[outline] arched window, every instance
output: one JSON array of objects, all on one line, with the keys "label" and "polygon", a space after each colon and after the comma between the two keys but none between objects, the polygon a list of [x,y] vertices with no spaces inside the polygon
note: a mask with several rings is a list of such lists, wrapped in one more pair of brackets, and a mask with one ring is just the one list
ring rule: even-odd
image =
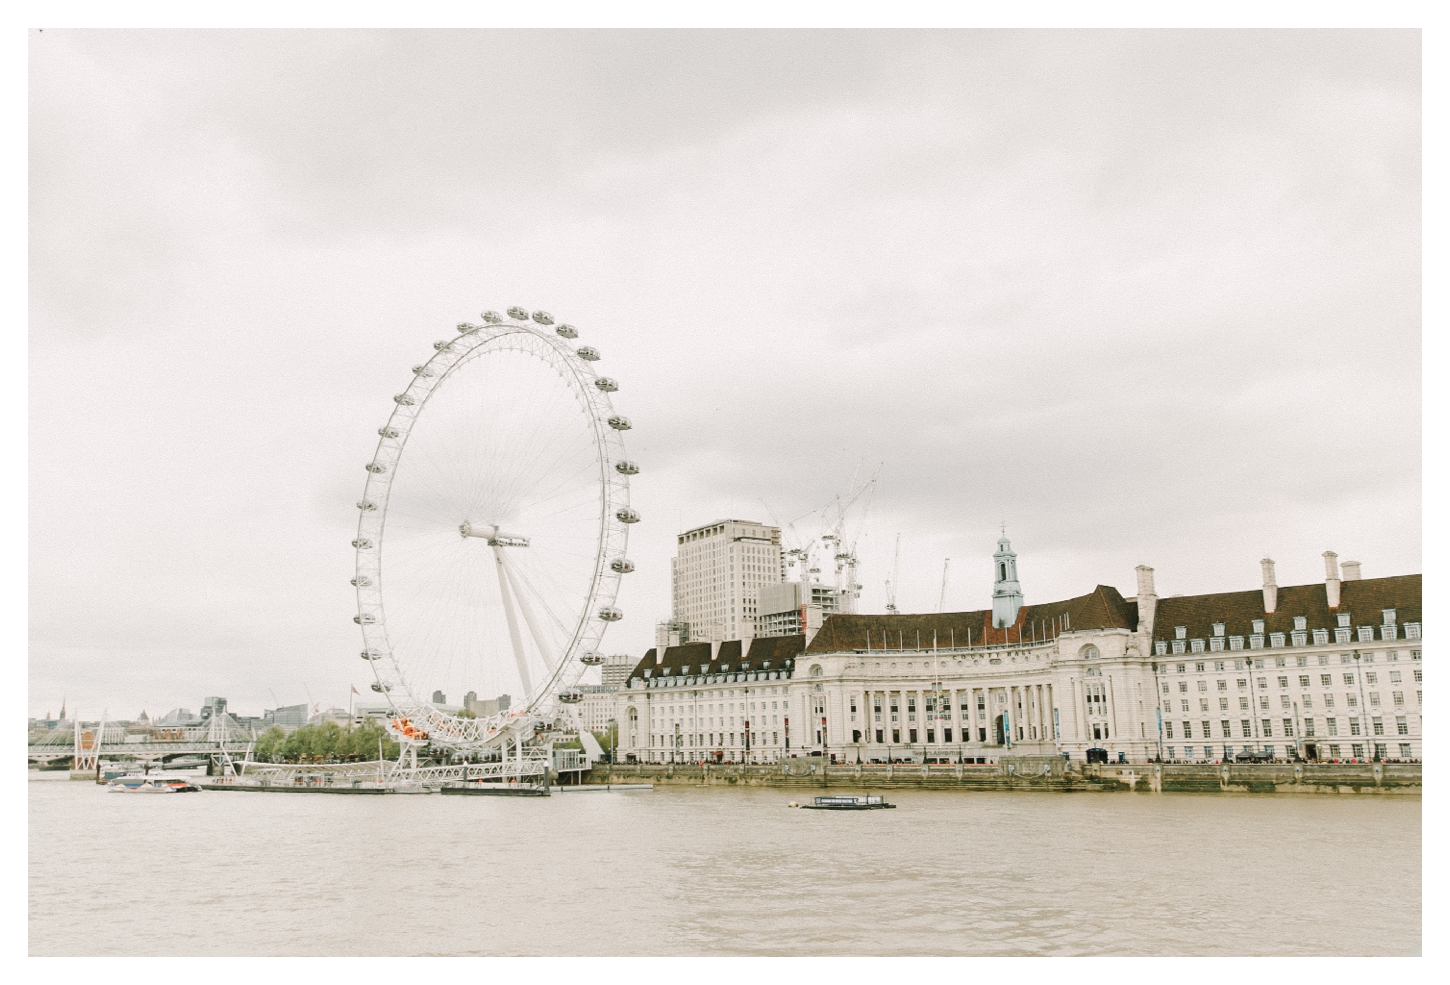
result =
[{"label": "arched window", "polygon": [[1000,574],[999,581],[1007,581],[1007,567],[1005,562],[1000,564]]},{"label": "arched window", "polygon": [[823,668],[819,665],[812,665],[809,671],[809,676],[814,678],[823,676]]},{"label": "arched window", "polygon": [[1100,656],[1100,651],[1096,646],[1089,644],[1081,648],[1080,653],[1081,659],[1088,660],[1098,659]]}]

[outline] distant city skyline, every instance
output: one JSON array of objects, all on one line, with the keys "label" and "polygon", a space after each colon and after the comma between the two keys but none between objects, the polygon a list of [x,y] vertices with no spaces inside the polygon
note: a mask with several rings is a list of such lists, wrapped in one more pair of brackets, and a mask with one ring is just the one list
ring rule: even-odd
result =
[{"label": "distant city skyline", "polygon": [[[510,304],[546,309],[576,324],[621,386],[613,405],[631,417],[632,561],[603,650],[642,655],[671,611],[670,563],[679,533],[727,516],[813,534],[817,515],[864,475],[880,474],[857,544],[860,612],[883,612],[896,535],[901,534],[901,612],[991,608],[994,548],[1005,520],[1026,604],[1079,596],[1101,583],[1132,595],[1135,565],[1153,566],[1161,596],[1256,589],[1261,558],[1274,557],[1282,586],[1322,581],[1323,551],[1361,562],[1366,580],[1421,571],[1420,36],[1417,31],[459,32],[54,31],[30,32],[29,713],[68,705],[86,718],[184,706],[218,693],[249,713],[303,702],[342,705],[372,679],[358,652],[349,543],[366,459],[399,385],[455,323]],[[478,72],[494,56],[548,71]]]}]

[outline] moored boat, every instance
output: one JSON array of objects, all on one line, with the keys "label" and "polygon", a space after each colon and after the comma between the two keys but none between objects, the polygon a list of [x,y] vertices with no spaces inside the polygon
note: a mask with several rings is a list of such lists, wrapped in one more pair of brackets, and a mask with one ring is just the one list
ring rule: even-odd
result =
[{"label": "moored boat", "polygon": [[115,778],[107,786],[107,790],[111,792],[154,794],[196,792],[202,789],[189,781],[189,777],[159,774],[139,775],[134,774]]}]

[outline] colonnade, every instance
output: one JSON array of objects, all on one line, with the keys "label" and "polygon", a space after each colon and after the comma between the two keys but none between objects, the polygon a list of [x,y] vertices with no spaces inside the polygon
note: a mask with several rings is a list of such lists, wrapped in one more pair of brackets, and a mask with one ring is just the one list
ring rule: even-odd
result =
[{"label": "colonnade", "polygon": [[[1048,683],[932,689],[928,687],[877,689],[873,688],[849,689],[841,693],[841,708],[832,716],[841,726],[831,729],[833,742],[844,744],[852,743],[854,730],[861,733],[860,743],[874,745],[976,744],[998,746],[997,717],[1006,711],[1011,744],[1054,741],[1052,684]],[[854,722],[849,708],[853,699],[857,708]],[[896,719],[892,721],[894,698]],[[935,702],[928,711],[928,701]]]}]

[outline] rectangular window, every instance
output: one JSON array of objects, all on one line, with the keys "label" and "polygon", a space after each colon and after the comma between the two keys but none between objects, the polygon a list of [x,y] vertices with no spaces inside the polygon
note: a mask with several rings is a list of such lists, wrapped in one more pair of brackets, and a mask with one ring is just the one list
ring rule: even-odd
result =
[{"label": "rectangular window", "polygon": [[1204,692],[1208,690],[1207,682],[1203,680],[1199,680],[1197,683],[1197,690],[1200,692]]},{"label": "rectangular window", "polygon": [[1372,685],[1377,685],[1377,673],[1372,671],[1365,674],[1366,683]]},{"label": "rectangular window", "polygon": [[1358,642],[1372,642],[1374,638],[1373,631],[1373,627],[1369,626],[1361,626],[1357,628]]},{"label": "rectangular window", "polygon": [[1217,683],[1217,690],[1222,691],[1227,691],[1227,680],[1218,680]]},{"label": "rectangular window", "polygon": [[1330,752],[1330,757],[1337,760],[1340,756],[1340,746],[1337,744],[1331,744],[1329,748]]},{"label": "rectangular window", "polygon": [[1412,758],[1412,748],[1410,743],[1401,743],[1399,746],[1399,754],[1401,759],[1405,759],[1407,760]]},{"label": "rectangular window", "polygon": [[1398,683],[1402,682],[1402,676],[1400,671],[1390,671],[1390,683]]},{"label": "rectangular window", "polygon": [[1185,681],[1179,681],[1179,689],[1180,693],[1186,693],[1188,689],[1187,682]]},{"label": "rectangular window", "polygon": [[1331,693],[1327,693],[1322,696],[1324,705],[1327,708],[1334,708],[1334,695]]},{"label": "rectangular window", "polygon": [[1315,720],[1312,718],[1307,718],[1305,721],[1304,733],[1306,737],[1315,737]]},{"label": "rectangular window", "polygon": [[1332,686],[1332,677],[1328,674],[1322,674],[1320,677],[1320,682],[1321,686],[1326,687]]},{"label": "rectangular window", "polygon": [[1353,674],[1343,674],[1343,685],[1349,687],[1354,685],[1355,682]]},{"label": "rectangular window", "polygon": [[1283,647],[1285,644],[1285,634],[1280,632],[1270,634],[1270,645],[1275,648]]},{"label": "rectangular window", "polygon": [[1383,719],[1375,717],[1377,718],[1372,718],[1372,724],[1373,734],[1377,736],[1381,736],[1384,735]]},{"label": "rectangular window", "polygon": [[1327,719],[1328,733],[1331,736],[1338,736],[1337,718],[1332,717]]},{"label": "rectangular window", "polygon": [[1196,638],[1191,641],[1190,650],[1194,653],[1200,653],[1204,652],[1204,640],[1200,638]]},{"label": "rectangular window", "polygon": [[1387,745],[1384,743],[1375,743],[1375,757],[1382,760],[1387,758]]},{"label": "rectangular window", "polygon": [[1200,722],[1201,728],[1201,737],[1208,740],[1211,736],[1210,722],[1206,721]]},{"label": "rectangular window", "polygon": [[1360,719],[1357,717],[1352,717],[1349,719],[1350,727],[1350,736],[1357,736],[1361,735]]},{"label": "rectangular window", "polygon": [[1272,736],[1271,719],[1263,719],[1261,722],[1263,736],[1266,738]]},{"label": "rectangular window", "polygon": [[1293,736],[1294,732],[1293,729],[1293,720],[1288,718],[1282,719],[1283,729],[1283,734],[1286,736]]},{"label": "rectangular window", "polygon": [[1379,707],[1381,703],[1380,700],[1380,694],[1377,692],[1371,692],[1369,695],[1371,707]]},{"label": "rectangular window", "polygon": [[1299,675],[1299,683],[1301,688],[1306,688],[1310,686],[1310,677],[1307,675]]},{"label": "rectangular window", "polygon": [[1229,641],[1229,647],[1231,651],[1239,651],[1243,649],[1244,641],[1244,636],[1232,636]]},{"label": "rectangular window", "polygon": [[1220,723],[1222,735],[1226,739],[1231,737],[1230,724],[1229,720],[1222,720]]},{"label": "rectangular window", "polygon": [[1166,737],[1170,739],[1174,739],[1173,722],[1164,722]]},{"label": "rectangular window", "polygon": [[1403,716],[1396,717],[1397,734],[1402,735],[1409,735],[1407,718]]},{"label": "rectangular window", "polygon": [[1247,738],[1251,737],[1251,720],[1241,720],[1241,728],[1243,737]]},{"label": "rectangular window", "polygon": [[1288,684],[1288,676],[1281,676],[1277,678],[1279,688],[1287,688]]},{"label": "rectangular window", "polygon": [[1352,757],[1356,759],[1362,759],[1364,756],[1364,745],[1360,742],[1351,744]]},{"label": "rectangular window", "polygon": [[1396,706],[1403,706],[1404,702],[1404,693],[1401,691],[1396,691],[1392,693],[1393,701]]}]

